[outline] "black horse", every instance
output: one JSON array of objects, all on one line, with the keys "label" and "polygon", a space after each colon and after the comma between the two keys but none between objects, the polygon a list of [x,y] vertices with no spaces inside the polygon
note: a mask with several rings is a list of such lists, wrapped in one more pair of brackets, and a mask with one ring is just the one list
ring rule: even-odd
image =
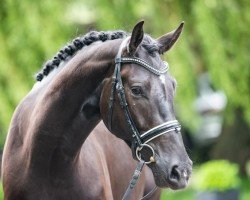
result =
[{"label": "black horse", "polygon": [[[160,55],[169,50],[177,40],[183,28],[183,23],[175,30],[155,40],[143,33],[143,22],[139,22],[134,28],[131,35],[122,31],[104,32],[91,32],[82,37],[76,39],[69,45],[63,49],[51,60],[46,64],[42,71],[37,77],[38,81],[33,88],[17,107],[12,119],[3,153],[2,174],[5,200],[44,199],[120,199],[126,188],[124,181],[128,181],[130,177],[126,171],[128,166],[134,166],[136,161],[132,161],[126,153],[122,145],[112,145],[112,140],[108,140],[101,134],[93,134],[92,139],[87,137],[102,119],[112,133],[123,140],[131,147],[135,160],[145,160],[153,173],[155,182],[158,187],[169,187],[173,189],[180,189],[186,187],[191,171],[192,163],[187,154],[182,141],[179,124],[175,119],[173,104],[175,81],[168,72],[168,64],[161,60]],[[138,187],[137,194],[142,195],[144,190]]]}]

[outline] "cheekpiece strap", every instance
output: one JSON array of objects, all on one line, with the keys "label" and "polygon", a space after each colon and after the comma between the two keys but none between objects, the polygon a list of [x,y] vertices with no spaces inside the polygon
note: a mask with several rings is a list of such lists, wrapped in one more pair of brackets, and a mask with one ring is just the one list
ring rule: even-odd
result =
[{"label": "cheekpiece strap", "polygon": [[109,105],[108,122],[108,127],[111,132],[112,128],[112,124],[113,108],[115,95],[115,91],[117,91],[119,101],[121,106],[124,111],[125,118],[128,126],[130,130],[133,135],[132,148],[133,155],[135,158],[135,153],[136,149],[142,145],[163,134],[171,131],[176,129],[181,126],[179,124],[176,120],[165,123],[152,129],[141,135],[139,133],[129,111],[121,76],[120,72],[122,63],[133,63],[139,65],[143,67],[147,70],[156,75],[159,76],[167,72],[169,68],[168,62],[164,62],[164,67],[160,69],[157,69],[149,64],[149,63],[137,57],[121,57],[122,49],[129,39],[128,37],[127,39],[123,41],[117,55],[115,59],[115,68],[112,80],[111,92]]}]

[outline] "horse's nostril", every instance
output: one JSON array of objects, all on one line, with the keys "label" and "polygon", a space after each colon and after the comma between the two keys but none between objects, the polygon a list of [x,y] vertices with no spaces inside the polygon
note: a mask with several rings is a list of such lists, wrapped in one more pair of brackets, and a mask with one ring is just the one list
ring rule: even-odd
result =
[{"label": "horse's nostril", "polygon": [[178,166],[177,165],[173,166],[173,167],[170,174],[170,179],[174,180],[178,180],[176,181],[180,180],[181,175],[179,169],[178,171]]},{"label": "horse's nostril", "polygon": [[182,164],[178,165],[173,165],[170,172],[168,176],[168,182],[171,189],[180,189],[186,187],[189,179],[190,173],[190,172],[186,165]]}]

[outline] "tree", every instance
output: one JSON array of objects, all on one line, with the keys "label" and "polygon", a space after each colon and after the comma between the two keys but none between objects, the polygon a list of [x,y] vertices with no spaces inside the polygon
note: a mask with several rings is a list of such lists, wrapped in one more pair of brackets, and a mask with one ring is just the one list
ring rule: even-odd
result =
[{"label": "tree", "polygon": [[34,83],[33,75],[36,73],[46,59],[50,58],[65,42],[69,40],[72,33],[70,30],[71,26],[63,23],[64,19],[64,11],[66,8],[66,4],[58,0],[54,1],[45,0],[41,1],[28,1],[30,0],[17,1],[1,0],[0,13],[0,42],[1,46],[0,51],[0,58],[1,62],[0,73],[0,146],[3,146],[9,123],[15,107],[30,89]]}]

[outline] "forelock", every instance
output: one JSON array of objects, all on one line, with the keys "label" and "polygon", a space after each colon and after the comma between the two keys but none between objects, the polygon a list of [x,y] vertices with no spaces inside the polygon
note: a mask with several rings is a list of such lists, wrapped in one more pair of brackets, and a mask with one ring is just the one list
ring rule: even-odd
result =
[{"label": "forelock", "polygon": [[144,38],[142,42],[142,47],[144,47],[149,54],[153,56],[157,55],[155,54],[159,52],[159,46],[157,44],[156,40],[155,40],[150,36],[146,34],[145,33]]}]

